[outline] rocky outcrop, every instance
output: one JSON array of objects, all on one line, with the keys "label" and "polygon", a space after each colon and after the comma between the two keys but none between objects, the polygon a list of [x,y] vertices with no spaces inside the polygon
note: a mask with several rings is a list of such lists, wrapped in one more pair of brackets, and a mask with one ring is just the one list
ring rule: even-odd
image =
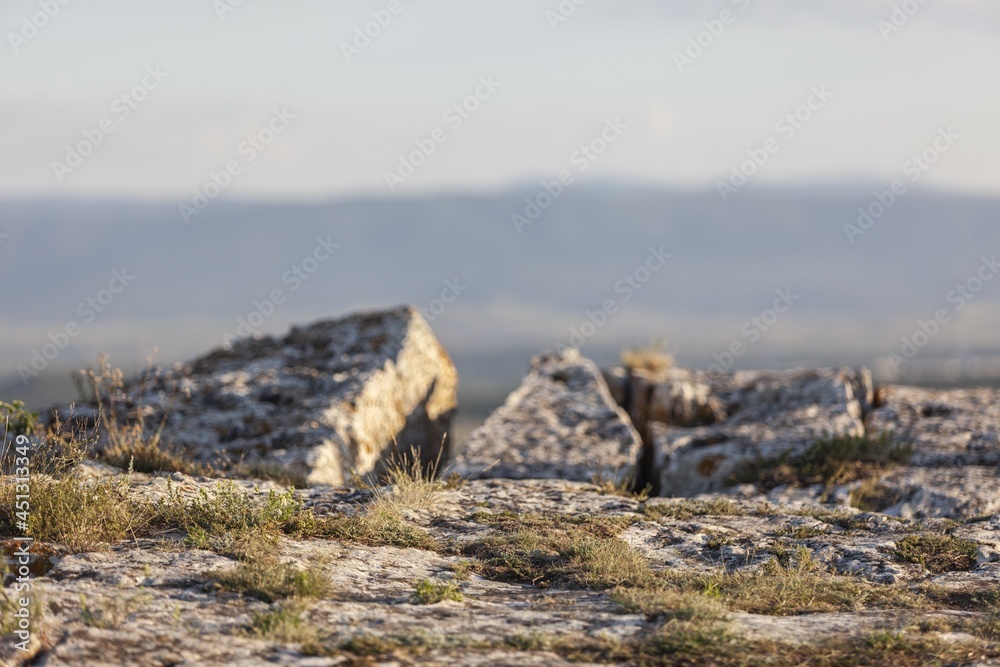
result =
[{"label": "rocky outcrop", "polygon": [[[770,502],[783,505],[800,501],[849,506],[863,489],[878,496],[868,502],[887,515],[915,518],[973,519],[1000,511],[1000,488],[996,484],[1000,450],[1000,391],[988,388],[937,390],[898,386],[879,387],[878,401],[869,371],[864,368],[782,372],[758,371],[718,374],[676,368],[654,374],[613,369],[605,373],[617,401],[627,406],[646,444],[663,495],[688,496],[710,492],[754,502]],[[750,484],[732,485],[733,474],[745,466],[785,453],[796,454],[828,435],[875,437],[890,433],[895,443],[912,451],[904,464],[892,466],[877,478],[837,484],[779,488],[763,491]]]},{"label": "rocky outcrop", "polygon": [[801,451],[827,436],[861,436],[865,431],[863,416],[874,398],[870,375],[865,370],[849,369],[800,370],[784,372],[762,371],[741,371],[730,374],[681,369],[670,369],[656,373],[613,371],[608,374],[644,440],[650,465],[661,495],[683,496],[721,489],[737,469],[757,460]]},{"label": "rocky outcrop", "polygon": [[[755,502],[807,502],[846,507],[859,503],[899,517],[970,519],[1000,511],[1000,488],[996,484],[996,465],[1000,459],[1000,390],[976,389],[940,391],[905,387],[879,387],[878,400],[870,372],[865,367],[784,371],[741,371],[727,374],[676,368],[652,371],[614,368],[603,373],[610,395],[627,413],[644,443],[632,476],[656,495],[682,497],[713,493]],[[735,483],[747,467],[780,457],[799,455],[828,437],[876,437],[883,433],[893,434],[891,445],[912,449],[912,454],[887,467],[876,477],[773,489]],[[476,436],[474,452],[489,451],[478,464],[483,467],[494,461],[519,461],[524,436],[552,419],[522,412],[519,407],[547,394],[528,381],[512,398],[514,409],[504,406]],[[565,475],[560,466],[567,456],[584,457],[595,445],[582,442],[566,455],[549,445],[547,451],[557,453],[537,459],[539,469],[527,473],[515,466],[497,466],[495,477],[539,477]],[[518,414],[516,436],[510,432],[511,416]]]},{"label": "rocky outcrop", "polygon": [[625,414],[615,403],[597,367],[573,349],[560,353],[543,354],[532,359],[530,372],[521,385],[468,439],[463,450],[450,469],[464,476],[522,479],[541,478],[589,481],[597,477],[619,481],[634,475],[641,449],[641,440]]},{"label": "rocky outcrop", "polygon": [[[6,572],[0,593],[1,663],[15,665],[273,665],[421,664],[469,666],[603,664],[994,664],[970,660],[1000,659],[996,604],[1000,583],[999,391],[986,389],[941,391],[894,387],[877,393],[866,369],[735,372],[600,370],[574,350],[536,356],[524,381],[470,438],[442,481],[396,474],[397,487],[341,488],[353,474],[377,473],[387,457],[415,446],[425,463],[438,459],[455,403],[456,370],[417,311],[400,308],[297,327],[282,338],[254,338],[126,385],[119,400],[122,418],[138,418],[196,460],[261,460],[301,471],[314,485],[295,492],[277,482],[245,478],[249,467],[224,470],[235,482],[175,473],[141,474],[90,461],[53,474],[80,477],[64,485],[39,472],[32,477],[30,530],[51,529],[25,556],[18,539],[0,539]],[[733,484],[734,473],[778,456],[800,454],[828,436],[857,437],[891,431],[910,457],[847,479]],[[92,500],[111,504],[120,526],[112,545],[76,538],[62,507],[88,507]],[[12,642],[13,568],[30,582],[31,641],[22,652]],[[592,479],[654,483],[659,494],[690,498],[646,498]],[[18,526],[6,501],[0,514],[6,532]],[[7,499],[22,492],[0,478]],[[70,419],[94,417],[85,405]]]},{"label": "rocky outcrop", "polygon": [[282,338],[263,337],[240,340],[227,349],[219,349],[193,361],[156,372],[124,388],[133,406],[141,406],[148,429],[162,428],[163,441],[196,461],[261,461],[279,465],[306,476],[309,483],[340,485],[357,476],[376,472],[387,457],[407,454],[415,447],[426,463],[447,458],[447,434],[456,404],[457,373],[452,362],[417,309],[402,307],[390,310],[360,313],[293,329]]}]

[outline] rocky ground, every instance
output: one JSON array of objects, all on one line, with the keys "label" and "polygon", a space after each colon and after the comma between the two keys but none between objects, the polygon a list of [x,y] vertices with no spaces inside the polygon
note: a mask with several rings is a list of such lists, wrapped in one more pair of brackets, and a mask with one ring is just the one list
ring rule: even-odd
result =
[{"label": "rocky ground", "polygon": [[[420,547],[407,547],[389,532],[350,539],[282,534],[271,548],[277,562],[299,572],[315,569],[328,581],[324,594],[303,604],[290,642],[261,620],[289,606],[288,599],[261,599],[251,586],[229,590],[218,582],[242,563],[240,558],[191,545],[184,532],[165,530],[97,550],[42,557],[53,567],[33,581],[45,607],[34,659],[7,650],[5,660],[43,665],[378,664],[562,664],[566,662],[640,664],[791,664],[835,658],[831,664],[934,664],[962,664],[1000,653],[1000,620],[994,611],[1000,596],[1000,517],[961,524],[945,520],[916,521],[810,505],[784,507],[755,503],[638,498],[617,495],[592,484],[554,480],[489,480],[433,485],[421,499],[398,498],[399,513]],[[368,491],[313,489],[298,492],[305,506],[319,517],[362,517],[374,499]],[[132,475],[130,493],[152,500],[216,489],[219,481],[176,474]],[[121,476],[121,472],[85,465],[86,474]],[[428,600],[417,594],[422,582],[433,590]]]},{"label": "rocky ground", "polygon": [[[0,660],[9,665],[591,665],[1000,665],[1000,488],[997,484],[1000,416],[996,391],[875,387],[865,368],[714,374],[649,362],[603,371],[573,351],[536,357],[522,386],[431,479],[421,465],[442,454],[439,436],[454,405],[454,369],[414,310],[355,316],[219,351],[136,385],[98,386],[92,405],[59,406],[65,423],[42,426],[34,437],[29,556],[21,556],[13,468],[6,459],[0,493],[0,532],[9,572],[1,595]],[[71,425],[93,427],[102,416],[97,442],[77,451]],[[212,468],[206,463],[227,451],[253,451],[255,459]],[[182,438],[150,443],[160,423],[175,426]],[[29,640],[17,634],[21,608],[31,615]],[[400,436],[419,448],[411,458],[397,458]],[[277,428],[236,428],[234,421],[276,422]],[[30,593],[18,593],[19,574],[31,585]],[[347,483],[318,483],[332,474]],[[377,429],[379,409],[389,415]]]}]

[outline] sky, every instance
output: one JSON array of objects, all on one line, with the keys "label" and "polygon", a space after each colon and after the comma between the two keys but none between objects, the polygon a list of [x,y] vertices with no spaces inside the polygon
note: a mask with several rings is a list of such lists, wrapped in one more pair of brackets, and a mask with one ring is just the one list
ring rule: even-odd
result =
[{"label": "sky", "polygon": [[[170,4],[119,0],[6,0],[0,14],[0,198],[103,198],[190,202],[206,192],[233,199],[319,200],[343,197],[412,197],[444,192],[495,191],[550,182],[569,169],[578,181],[639,183],[711,190],[742,176],[760,186],[868,181],[889,186],[926,150],[934,162],[920,169],[924,186],[991,196],[1000,195],[1000,134],[994,127],[1000,112],[1000,4],[992,0],[716,0],[711,2],[648,0],[537,1],[380,0],[357,2],[230,0],[171,0]],[[946,151],[932,149],[943,132],[952,138]]]}]

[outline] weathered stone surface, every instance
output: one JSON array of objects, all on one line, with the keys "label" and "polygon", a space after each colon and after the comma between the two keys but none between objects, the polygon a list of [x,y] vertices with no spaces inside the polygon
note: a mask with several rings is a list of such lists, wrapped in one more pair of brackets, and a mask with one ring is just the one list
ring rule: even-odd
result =
[{"label": "weathered stone surface", "polygon": [[885,388],[886,403],[871,413],[867,425],[872,432],[892,431],[898,441],[914,446],[913,464],[924,466],[984,465],[993,466],[1000,464],[1000,389],[985,388],[940,390],[890,385]]},{"label": "weathered stone surface", "polygon": [[[474,574],[459,583],[464,601],[420,605],[411,600],[416,580],[455,581],[454,569],[464,559],[447,552],[492,530],[477,513],[508,513],[512,516],[621,517],[632,519],[619,538],[639,551],[655,570],[676,574],[712,574],[757,571],[779,554],[806,549],[821,572],[845,580],[865,580],[900,590],[927,583],[962,596],[989,595],[1000,582],[1000,564],[994,556],[1000,549],[1000,514],[988,521],[951,527],[945,522],[918,523],[876,514],[854,513],[849,524],[817,507],[802,506],[793,510],[736,501],[721,513],[683,501],[658,498],[647,502],[603,493],[595,485],[557,480],[492,480],[472,481],[457,489],[439,492],[439,502],[430,509],[406,512],[407,519],[429,531],[443,546],[440,552],[283,538],[275,551],[281,561],[296,568],[318,566],[332,580],[331,591],[309,607],[306,616],[329,655],[306,655],[300,645],[261,639],[252,633],[251,620],[276,605],[213,587],[212,576],[237,565],[231,558],[183,546],[176,535],[125,542],[107,551],[63,556],[51,571],[32,582],[44,597],[45,615],[32,627],[43,642],[38,656],[13,655],[8,663],[53,666],[274,665],[312,667],[359,664],[336,648],[355,637],[400,638],[417,648],[364,664],[497,665],[565,665],[561,657],[529,646],[528,639],[542,635],[572,642],[599,639],[617,643],[645,636],[672,621],[626,611],[605,591],[505,583]],[[863,644],[872,632],[883,631],[926,639],[940,636],[916,627],[987,617],[986,611],[880,610],[859,599],[855,611],[781,615],[731,612],[724,621],[735,637],[795,646],[838,639]],[[899,561],[892,554],[897,541],[912,533],[947,531],[978,543],[981,556],[971,570],[933,575],[919,564]],[[364,492],[317,488],[302,491],[302,498],[321,516],[339,514],[369,497]],[[147,498],[159,497],[167,476],[132,475],[133,491]],[[214,481],[173,474],[173,483],[193,492],[210,488]],[[980,640],[964,634],[972,658],[984,652]],[[712,644],[705,644],[705,664],[711,664]],[[116,474],[97,467],[90,474]]]},{"label": "weathered stone surface", "polygon": [[543,478],[589,481],[596,475],[619,480],[633,474],[641,449],[641,440],[625,414],[615,403],[597,367],[573,349],[561,353],[543,354],[532,359],[530,372],[521,385],[469,438],[450,469],[465,476],[524,479]]},{"label": "weathered stone surface", "polygon": [[881,479],[880,484],[889,489],[899,498],[897,503],[881,511],[891,515],[916,518],[939,517],[966,519],[992,515],[1000,512],[1000,487],[997,468],[993,467],[975,466],[934,467],[930,468],[907,466],[890,472]]},{"label": "weathered stone surface", "polygon": [[685,427],[693,427],[725,421],[730,407],[724,396],[727,392],[724,376],[713,375],[705,371],[693,369],[670,368],[657,372],[639,370],[628,373],[627,388],[629,395],[630,415],[638,428],[643,428],[649,421]]},{"label": "weathered stone surface", "polygon": [[[686,373],[675,373],[654,384],[646,412],[647,441],[654,449],[654,464],[659,472],[660,495],[684,496],[720,489],[727,485],[727,479],[742,466],[759,459],[777,456],[786,452],[799,452],[826,436],[862,436],[865,432],[862,407],[854,392],[860,374],[850,369],[821,369],[782,372],[760,371],[742,371],[729,375]],[[684,419],[678,427],[671,418],[678,413],[696,418],[692,422],[708,423],[704,426],[691,426],[692,420]]]},{"label": "weathered stone surface", "polygon": [[[604,376],[616,401],[628,410],[637,428],[643,428],[648,420],[678,427],[693,427],[723,422],[731,415],[748,407],[772,404],[773,408],[782,409],[781,398],[776,392],[778,387],[787,385],[787,394],[802,390],[815,392],[817,387],[808,385],[811,377],[820,376],[825,379],[849,384],[861,414],[867,414],[874,402],[874,385],[870,371],[865,367],[790,371],[739,371],[732,373],[719,373],[696,369],[670,368],[654,372],[617,367],[604,371]],[[827,398],[813,394],[813,398],[821,402]]]},{"label": "weathered stone surface", "polygon": [[163,428],[163,440],[198,461],[228,460],[262,460],[280,464],[308,476],[308,482],[337,485],[376,470],[384,456],[419,449],[425,461],[435,461],[445,439],[456,404],[457,370],[419,312],[407,306],[390,310],[360,313],[293,329],[282,338],[262,337],[238,341],[229,349],[219,349],[189,363],[163,370],[125,388],[135,405],[143,406],[147,429]]},{"label": "weathered stone surface", "polygon": [[1000,464],[1000,390],[990,388],[939,390],[898,386],[880,387],[878,408],[871,373],[865,368],[810,371],[719,374],[677,368],[654,374],[612,369],[605,374],[617,400],[627,407],[651,454],[646,459],[659,468],[660,494],[682,496],[714,491],[733,497],[776,503],[821,502],[846,508],[862,481],[831,487],[820,485],[804,488],[781,486],[763,494],[750,484],[726,489],[726,479],[744,463],[790,451],[795,453],[824,436],[892,433],[897,444],[913,447],[910,464],[892,469],[875,481],[886,502],[878,508],[891,515],[917,518],[940,517],[967,519],[992,514],[1000,509],[1000,490],[996,465]]},{"label": "weathered stone surface", "polygon": [[852,493],[864,484],[873,484],[883,492],[885,502],[877,508],[882,514],[912,519],[943,518],[958,520],[974,520],[1000,512],[1000,487],[996,468],[985,466],[929,467],[899,466],[868,482],[856,481],[831,487],[821,484],[802,487],[783,485],[763,493],[753,484],[740,484],[709,494],[699,495],[694,498],[727,497],[749,502],[766,502],[780,507],[825,506],[830,509],[852,510]]}]

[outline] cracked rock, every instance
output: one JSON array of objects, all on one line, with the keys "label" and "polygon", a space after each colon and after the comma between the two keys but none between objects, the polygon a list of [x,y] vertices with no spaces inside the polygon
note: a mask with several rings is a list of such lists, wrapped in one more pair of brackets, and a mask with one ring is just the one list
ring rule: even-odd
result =
[{"label": "cracked rock", "polygon": [[541,478],[589,481],[596,476],[619,481],[633,475],[641,449],[641,440],[623,410],[616,405],[600,372],[594,364],[573,349],[560,353],[543,354],[532,359],[530,372],[521,385],[469,438],[463,451],[450,469],[465,476],[522,479]]}]

